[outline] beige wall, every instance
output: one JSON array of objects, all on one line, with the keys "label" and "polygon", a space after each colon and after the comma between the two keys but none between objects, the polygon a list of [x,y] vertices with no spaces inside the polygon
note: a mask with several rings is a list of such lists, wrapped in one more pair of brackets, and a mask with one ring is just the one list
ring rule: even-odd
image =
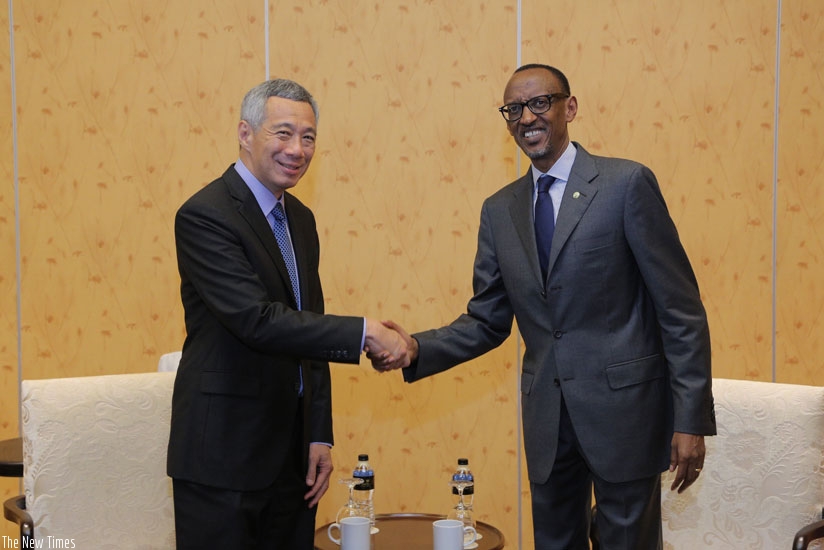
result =
[{"label": "beige wall", "polygon": [[[0,292],[0,440],[18,435],[18,393],[19,381],[17,333],[17,282],[16,267],[15,189],[14,178],[12,118],[11,113],[11,72],[8,17],[7,10],[0,10]],[[0,478],[0,500],[5,500],[20,493],[21,487],[18,479]],[[0,529],[0,537],[9,531],[11,525],[4,521]]]},{"label": "beige wall", "polygon": [[[481,200],[528,168],[496,111],[505,82],[520,62],[549,62],[566,71],[579,102],[579,115],[570,133],[591,152],[638,159],[655,170],[695,268],[710,317],[716,376],[824,384],[821,346],[824,263],[822,137],[822,5],[816,0],[784,0],[780,15],[775,1],[665,3],[585,1],[522,1],[466,2],[269,2],[267,14],[261,0],[97,1],[11,0],[14,53],[10,52],[8,10],[0,10],[0,123],[5,129],[0,141],[0,329],[0,438],[17,434],[19,379],[153,370],[160,353],[180,348],[183,332],[172,232],[173,214],[182,201],[237,158],[235,130],[242,93],[269,74],[297,79],[313,91],[321,106],[319,148],[312,168],[296,192],[317,214],[322,243],[322,274],[329,311],[395,319],[414,331],[446,323],[462,312],[468,297]],[[512,546],[531,547],[527,482],[519,478],[518,393],[519,342],[514,336],[497,351],[432,380],[406,386],[396,374],[379,376],[367,366],[333,366],[337,477],[347,474],[358,452],[369,452],[378,471],[377,511],[445,512],[449,502],[446,481],[457,456],[468,456],[479,483],[476,500],[479,517],[501,527]],[[321,504],[320,520],[330,519],[345,495],[336,484]],[[3,497],[18,492],[17,480],[0,480]],[[12,135],[12,91],[16,99],[17,135]],[[22,243],[18,281],[15,241]],[[17,321],[18,284],[22,307]]]},{"label": "beige wall", "polygon": [[778,379],[782,382],[824,384],[824,290],[821,283],[824,277],[824,117],[824,29],[819,22],[824,18],[824,5],[816,0],[783,2],[785,7],[780,72],[779,138],[776,239],[777,247],[776,309],[777,329],[775,350],[778,368]]}]

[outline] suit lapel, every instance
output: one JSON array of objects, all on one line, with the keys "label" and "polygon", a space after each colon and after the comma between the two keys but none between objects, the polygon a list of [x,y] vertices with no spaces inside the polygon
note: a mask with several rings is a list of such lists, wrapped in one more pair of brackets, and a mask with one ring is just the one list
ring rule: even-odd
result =
[{"label": "suit lapel", "polygon": [[576,143],[577,152],[565,190],[557,217],[548,266],[548,273],[552,272],[553,267],[561,251],[572,233],[591,203],[597,192],[597,188],[591,182],[599,175],[593,159],[580,145]]},{"label": "suit lapel", "polygon": [[530,169],[522,178],[515,183],[513,191],[513,199],[510,205],[510,215],[514,226],[528,258],[530,268],[537,279],[541,281],[541,272],[534,227],[534,218],[533,197],[534,185]]},{"label": "suit lapel", "polygon": [[[230,167],[223,176],[231,195],[237,203],[238,212],[261,242],[279,273],[284,286],[289,289],[290,304],[293,308],[297,309],[289,274],[272,230],[256,199],[246,184],[234,168]],[[300,274],[300,262],[298,262],[299,272]]]}]

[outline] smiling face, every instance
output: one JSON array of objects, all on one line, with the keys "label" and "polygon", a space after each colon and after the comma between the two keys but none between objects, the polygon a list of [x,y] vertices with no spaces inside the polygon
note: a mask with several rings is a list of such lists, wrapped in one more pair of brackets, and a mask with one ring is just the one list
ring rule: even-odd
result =
[{"label": "smiling face", "polygon": [[258,180],[278,198],[286,190],[295,186],[308,168],[314,153],[316,136],[316,118],[310,103],[277,97],[269,97],[266,101],[266,116],[259,128],[255,129],[245,120],[241,120],[238,127],[241,160]]},{"label": "smiling face", "polygon": [[[537,169],[546,173],[565,150],[569,142],[569,138],[567,125],[574,119],[577,112],[577,99],[573,96],[568,98],[558,98],[552,101],[551,109],[537,116],[525,106],[520,120],[507,123],[508,130],[518,145],[531,160]],[[549,71],[541,68],[533,68],[517,72],[511,77],[504,91],[504,105],[512,103],[522,103],[538,96],[566,92],[557,77]]]}]

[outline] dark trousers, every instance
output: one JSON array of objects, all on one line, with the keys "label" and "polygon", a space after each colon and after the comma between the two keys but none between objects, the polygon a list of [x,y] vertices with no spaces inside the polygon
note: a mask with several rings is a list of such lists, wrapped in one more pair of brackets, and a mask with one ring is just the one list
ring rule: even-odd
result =
[{"label": "dark trousers", "polygon": [[594,475],[582,455],[579,443],[565,406],[562,401],[558,449],[555,463],[547,484],[531,484],[535,550],[588,550],[593,486],[598,507],[597,520],[601,550],[659,550],[663,547],[661,520],[661,484],[660,475],[624,483],[609,483]]},{"label": "dark trousers", "polygon": [[237,549],[274,550],[313,550],[316,507],[310,509],[303,497],[309,489],[305,483],[302,447],[302,422],[297,422],[291,447],[292,451],[277,479],[270,487],[255,491],[239,491],[222,489],[178,479],[173,479],[175,515],[177,550],[201,550],[215,548],[230,550]]}]

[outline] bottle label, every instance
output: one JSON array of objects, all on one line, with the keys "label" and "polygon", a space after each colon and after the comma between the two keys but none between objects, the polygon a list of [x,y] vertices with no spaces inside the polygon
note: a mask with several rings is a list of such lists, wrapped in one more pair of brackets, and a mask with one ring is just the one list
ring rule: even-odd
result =
[{"label": "bottle label", "polygon": [[359,484],[354,487],[355,490],[374,490],[374,475],[362,476],[356,472],[354,475],[355,478],[364,480]]},{"label": "bottle label", "polygon": [[[474,481],[473,475],[470,473],[465,473],[461,472],[459,473],[455,473],[452,477],[453,481]],[[474,494],[474,485],[472,486],[468,486],[464,488],[463,493],[465,495],[470,495]],[[453,487],[452,490],[453,495],[458,495],[459,493],[457,487]]]}]

